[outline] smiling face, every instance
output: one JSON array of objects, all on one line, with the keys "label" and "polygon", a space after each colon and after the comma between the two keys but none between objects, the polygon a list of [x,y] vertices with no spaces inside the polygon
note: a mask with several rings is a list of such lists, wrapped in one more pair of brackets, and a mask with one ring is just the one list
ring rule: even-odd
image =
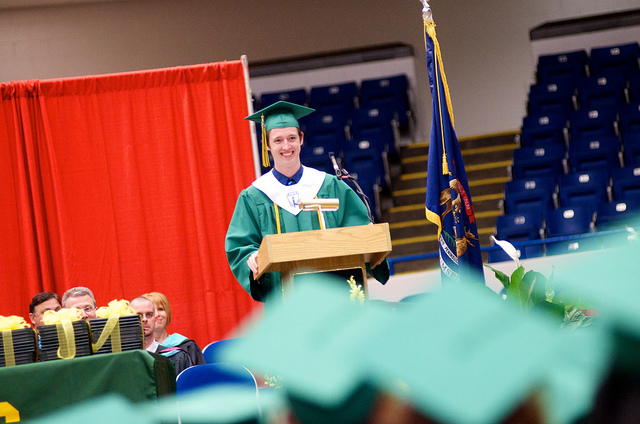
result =
[{"label": "smiling face", "polygon": [[274,161],[274,168],[279,172],[287,177],[291,177],[297,172],[301,165],[300,158],[300,152],[303,141],[303,134],[295,127],[289,127],[285,128],[274,128],[268,131],[268,146]]}]

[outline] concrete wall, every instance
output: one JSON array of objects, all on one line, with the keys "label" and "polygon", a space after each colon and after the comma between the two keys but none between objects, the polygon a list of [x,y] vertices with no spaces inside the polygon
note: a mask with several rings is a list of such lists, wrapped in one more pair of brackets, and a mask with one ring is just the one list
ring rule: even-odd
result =
[{"label": "concrete wall", "polygon": [[[418,116],[425,128],[430,120],[430,96],[427,83],[420,1],[414,0],[391,0],[366,2],[361,0],[289,1],[227,0],[150,0],[114,1],[84,4],[76,0],[44,7],[0,8],[0,81],[54,78],[139,70],[238,59],[244,54],[253,61],[394,42],[404,42],[414,46],[416,53],[416,75],[425,81],[417,88]],[[529,29],[548,21],[637,8],[637,0],[515,0],[457,1],[431,0],[453,102],[456,126],[459,137],[511,130],[519,127],[524,111],[526,94],[533,77],[534,61],[528,35]],[[10,0],[4,5],[20,3]]]}]

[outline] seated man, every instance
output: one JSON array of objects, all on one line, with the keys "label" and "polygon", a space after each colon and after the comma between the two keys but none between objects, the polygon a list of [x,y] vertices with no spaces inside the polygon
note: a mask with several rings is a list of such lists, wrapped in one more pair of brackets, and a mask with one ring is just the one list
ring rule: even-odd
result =
[{"label": "seated man", "polygon": [[85,320],[96,318],[96,302],[92,291],[86,287],[78,286],[79,287],[74,287],[68,290],[63,294],[62,301],[62,308],[79,308],[82,312],[82,319]]},{"label": "seated man", "polygon": [[155,306],[150,300],[144,297],[138,297],[131,300],[130,304],[131,308],[135,310],[141,318],[144,336],[145,349],[150,352],[160,354],[169,350],[176,350],[176,353],[168,358],[175,364],[176,376],[185,369],[193,365],[193,364],[187,352],[177,347],[166,347],[159,344],[154,338],[154,334],[156,322],[155,315]]},{"label": "seated man", "polygon": [[60,297],[56,294],[51,292],[41,292],[34,296],[29,306],[30,311],[29,316],[34,328],[36,329],[44,324],[42,320],[45,311],[50,310],[57,311],[61,309]]}]

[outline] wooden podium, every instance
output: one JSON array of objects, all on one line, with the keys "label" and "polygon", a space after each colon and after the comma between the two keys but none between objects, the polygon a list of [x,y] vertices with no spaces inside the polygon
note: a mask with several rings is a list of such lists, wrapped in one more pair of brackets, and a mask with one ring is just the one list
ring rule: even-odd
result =
[{"label": "wooden podium", "polygon": [[283,295],[293,287],[293,278],[295,274],[344,270],[357,268],[361,269],[363,278],[365,294],[368,294],[366,267],[367,262],[373,268],[382,262],[392,249],[388,223],[377,224],[268,235],[263,238],[258,253],[258,273],[253,277],[257,278],[268,272],[281,272]]}]

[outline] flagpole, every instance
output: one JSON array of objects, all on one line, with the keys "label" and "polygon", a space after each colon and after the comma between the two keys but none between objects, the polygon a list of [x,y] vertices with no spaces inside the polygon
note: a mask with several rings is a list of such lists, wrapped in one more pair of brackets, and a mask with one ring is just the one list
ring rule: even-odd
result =
[{"label": "flagpole", "polygon": [[423,5],[422,14],[423,14],[423,18],[431,22],[433,22],[432,13],[428,0],[420,0]]}]

